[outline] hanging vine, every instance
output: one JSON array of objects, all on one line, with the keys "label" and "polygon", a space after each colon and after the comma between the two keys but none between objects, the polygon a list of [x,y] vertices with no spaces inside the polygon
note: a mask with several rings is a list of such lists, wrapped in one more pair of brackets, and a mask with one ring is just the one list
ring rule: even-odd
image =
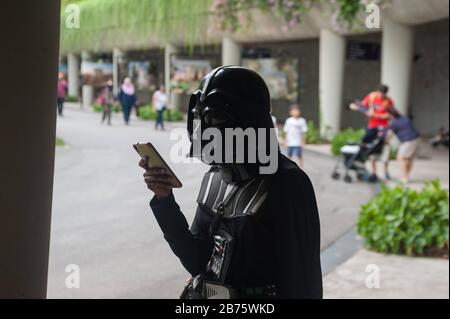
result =
[{"label": "hanging vine", "polygon": [[[61,15],[61,52],[78,51],[88,49],[93,51],[100,50],[109,50],[116,46],[123,47],[147,47],[151,40],[162,45],[167,42],[172,41],[183,42],[188,46],[199,44],[210,35],[209,30],[239,32],[251,27],[256,27],[252,23],[252,10],[256,9],[283,21],[282,31],[287,32],[301,23],[303,18],[311,9],[316,8],[321,12],[325,12],[330,18],[332,26],[336,29],[351,28],[358,20],[359,14],[363,11],[369,0],[62,0]],[[65,23],[69,13],[65,10],[68,4],[76,3],[80,10],[80,28],[68,28]],[[390,0],[370,0],[371,3],[382,3]]]},{"label": "hanging vine", "polygon": [[[68,0],[63,0],[61,8],[61,52],[88,50],[108,50],[116,46],[121,47],[147,47],[150,41],[156,41],[162,45],[166,42],[177,39],[181,39],[188,45],[202,40],[207,30],[205,17],[210,13],[211,0],[80,0],[76,1]],[[79,7],[80,15],[80,28],[68,28],[64,22],[71,13],[66,11],[67,5],[74,3]]]},{"label": "hanging vine", "polygon": [[[311,9],[317,8],[321,11],[331,12],[331,24],[337,30],[341,30],[345,28],[351,28],[360,22],[359,15],[369,3],[384,5],[388,0],[212,0],[212,11],[217,15],[216,26],[218,29],[231,31],[235,32],[250,26],[251,22],[244,26],[242,21],[251,21],[251,17],[248,12],[252,9],[258,9],[277,18],[281,18],[284,22],[282,29],[285,33],[301,23],[303,16],[309,13]],[[240,15],[247,13],[244,19],[240,19]]]}]

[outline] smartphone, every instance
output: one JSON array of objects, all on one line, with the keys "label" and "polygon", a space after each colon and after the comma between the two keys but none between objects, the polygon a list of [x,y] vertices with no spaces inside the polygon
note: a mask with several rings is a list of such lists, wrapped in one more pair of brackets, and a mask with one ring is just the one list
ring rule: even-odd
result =
[{"label": "smartphone", "polygon": [[147,165],[150,169],[155,167],[160,168],[164,168],[170,176],[169,180],[173,188],[181,188],[182,184],[180,181],[167,164],[162,157],[157,151],[155,147],[150,143],[139,143],[132,145],[137,152],[142,158],[147,157],[148,159]]}]

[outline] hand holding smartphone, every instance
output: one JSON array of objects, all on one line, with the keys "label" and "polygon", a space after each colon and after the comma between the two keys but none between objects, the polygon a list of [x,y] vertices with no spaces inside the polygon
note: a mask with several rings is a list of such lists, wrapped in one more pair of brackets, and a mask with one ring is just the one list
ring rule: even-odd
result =
[{"label": "hand holding smartphone", "polygon": [[158,168],[163,168],[169,176],[168,180],[173,188],[181,188],[182,184],[180,181],[167,164],[162,157],[157,151],[155,147],[150,143],[138,143],[133,145],[134,148],[141,157],[142,158],[147,158],[147,165],[149,169]]}]

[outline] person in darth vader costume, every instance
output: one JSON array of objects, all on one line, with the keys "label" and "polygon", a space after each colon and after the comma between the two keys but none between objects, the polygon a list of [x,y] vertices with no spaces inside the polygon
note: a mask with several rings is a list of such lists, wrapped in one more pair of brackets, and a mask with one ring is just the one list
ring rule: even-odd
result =
[{"label": "person in darth vader costume", "polygon": [[[173,195],[167,175],[162,169],[148,169],[144,158],[139,164],[146,170],[144,177],[147,187],[155,193],[150,205],[165,237],[171,248],[192,277],[181,298],[322,298],[322,280],[320,258],[320,225],[314,190],[308,177],[298,166],[280,153],[277,145],[276,150],[277,168],[273,174],[261,174],[263,164],[260,160],[251,161],[249,155],[242,161],[224,160],[230,153],[224,152],[223,161],[207,161],[211,168],[204,176],[197,200],[198,206],[194,220],[190,228]],[[190,99],[187,128],[193,145],[198,142],[203,147],[207,144],[200,138],[207,128],[215,128],[222,132],[227,128],[256,129],[273,131],[273,123],[270,113],[270,94],[264,81],[257,73],[245,68],[234,66],[226,66],[215,69],[207,75]],[[190,155],[203,158],[202,150],[199,155],[192,146]],[[247,142],[246,148],[255,146]],[[234,153],[243,151],[235,148]]]}]

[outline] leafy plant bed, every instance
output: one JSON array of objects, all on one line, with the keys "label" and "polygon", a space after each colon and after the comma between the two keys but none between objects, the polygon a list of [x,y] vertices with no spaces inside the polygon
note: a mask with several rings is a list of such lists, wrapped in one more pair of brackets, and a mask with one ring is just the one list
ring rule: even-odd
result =
[{"label": "leafy plant bed", "polygon": [[[157,114],[152,108],[150,105],[140,106],[138,113],[139,113],[139,117],[143,120],[156,120]],[[169,122],[173,122],[182,121],[183,119],[183,115],[182,113],[177,111],[168,110],[163,113],[164,120]]]},{"label": "leafy plant bed", "polygon": [[381,192],[373,199],[366,204],[362,206],[357,226],[359,234],[365,239],[367,247],[372,250],[383,253],[405,254],[412,256],[428,256],[448,258],[449,252],[449,197],[448,192],[442,188],[438,180],[427,182],[422,190],[418,192],[406,187],[400,186],[393,188],[382,186]]},{"label": "leafy plant bed", "polygon": [[308,130],[306,134],[306,140],[307,144],[313,144],[317,145],[322,144],[327,144],[329,141],[321,137],[320,130],[320,128],[313,122],[315,121],[308,121],[307,126],[308,124]]},{"label": "leafy plant bed", "polygon": [[94,112],[100,113],[104,110],[103,109],[102,105],[101,105],[97,103],[94,103],[92,107]]},{"label": "leafy plant bed", "polygon": [[56,137],[55,142],[55,146],[60,147],[65,145],[65,143],[63,139],[58,137]]},{"label": "leafy plant bed", "polygon": [[345,145],[349,143],[359,144],[364,136],[365,134],[365,130],[363,129],[356,130],[351,128],[347,128],[349,129],[344,130],[333,137],[332,141],[331,142],[331,151],[334,156],[336,156],[340,155],[341,148]]},{"label": "leafy plant bed", "polygon": [[65,98],[65,102],[77,102],[79,101],[78,97],[74,96],[67,95]]}]

